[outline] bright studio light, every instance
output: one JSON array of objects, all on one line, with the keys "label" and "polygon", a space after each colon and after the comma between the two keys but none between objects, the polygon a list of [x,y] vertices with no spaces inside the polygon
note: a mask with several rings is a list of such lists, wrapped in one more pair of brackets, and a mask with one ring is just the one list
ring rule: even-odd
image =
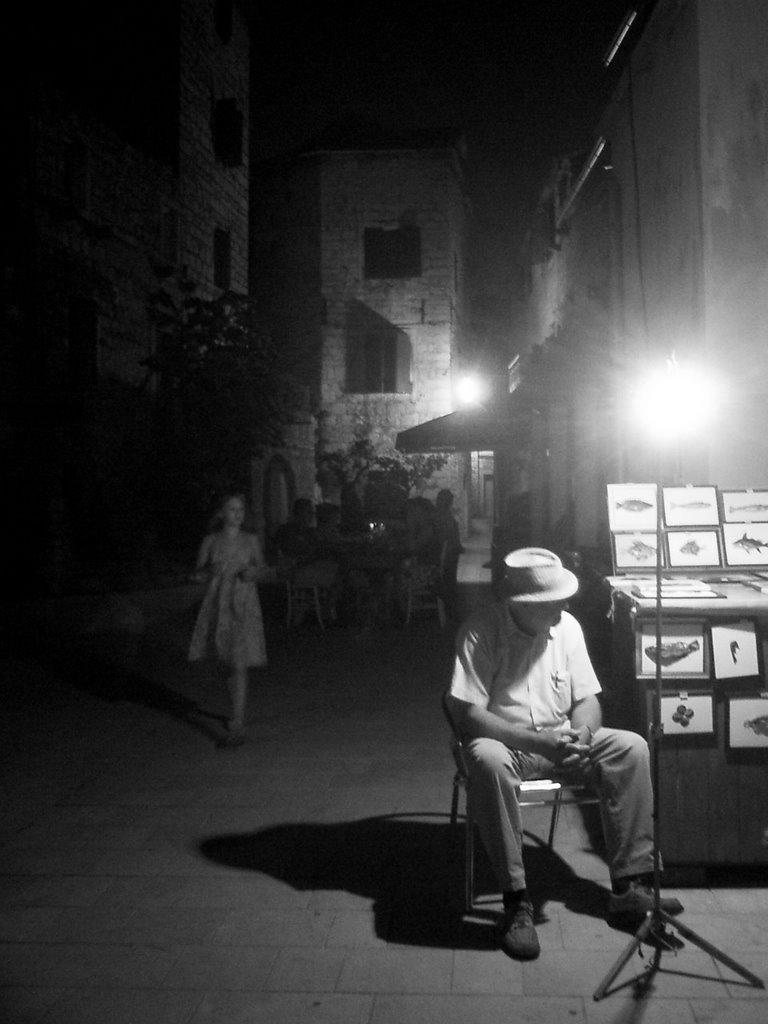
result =
[{"label": "bright studio light", "polygon": [[463,405],[470,405],[477,404],[483,399],[486,390],[483,381],[475,374],[463,376],[457,383],[455,390],[457,400]]},{"label": "bright studio light", "polygon": [[711,375],[699,367],[679,363],[672,357],[663,367],[651,372],[638,383],[632,402],[633,418],[647,434],[659,443],[672,442],[682,438],[696,436],[712,418],[720,396],[720,391]]}]

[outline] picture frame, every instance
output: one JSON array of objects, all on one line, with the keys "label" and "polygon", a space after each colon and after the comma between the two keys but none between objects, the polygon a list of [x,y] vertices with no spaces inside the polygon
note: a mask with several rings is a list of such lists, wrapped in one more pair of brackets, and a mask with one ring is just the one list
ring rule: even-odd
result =
[{"label": "picture frame", "polygon": [[727,698],[727,718],[728,722],[727,745],[731,750],[753,750],[760,749],[768,751],[768,696],[755,695],[732,695]]},{"label": "picture frame", "polygon": [[713,485],[690,485],[687,486],[663,487],[662,494],[665,524],[670,527],[720,526],[720,509],[717,488]]},{"label": "picture frame", "polygon": [[724,556],[726,565],[743,567],[768,565],[768,523],[739,523],[723,523],[722,527]]},{"label": "picture frame", "polygon": [[726,679],[760,676],[759,651],[756,623],[750,618],[719,623],[712,623],[710,628],[713,674],[716,679]]},{"label": "picture frame", "polygon": [[[648,532],[618,533],[612,534],[612,549],[615,573],[619,574],[623,572],[642,572],[651,573],[655,572],[657,556],[657,537],[656,532]],[[662,565],[665,565],[665,554],[662,546]]]},{"label": "picture frame", "polygon": [[611,531],[638,532],[654,530],[657,522],[657,485],[653,483],[607,484],[609,526]]},{"label": "picture frame", "polygon": [[[709,645],[703,620],[675,620],[662,623],[661,643],[663,660],[661,667],[661,679],[708,679],[710,675]],[[657,669],[655,657],[656,641],[656,622],[650,619],[640,622],[636,631],[636,678],[655,678]]]},{"label": "picture frame", "polygon": [[720,490],[721,515],[723,523],[742,522],[768,522],[768,487],[759,489],[729,490]]},{"label": "picture frame", "polygon": [[720,529],[708,529],[706,530],[670,530],[665,532],[665,542],[667,563],[670,568],[718,568],[722,566],[722,550]]},{"label": "picture frame", "polygon": [[709,735],[714,737],[714,695],[710,693],[695,694],[681,693],[673,695],[662,695],[661,700],[661,723],[664,737],[680,737]]}]

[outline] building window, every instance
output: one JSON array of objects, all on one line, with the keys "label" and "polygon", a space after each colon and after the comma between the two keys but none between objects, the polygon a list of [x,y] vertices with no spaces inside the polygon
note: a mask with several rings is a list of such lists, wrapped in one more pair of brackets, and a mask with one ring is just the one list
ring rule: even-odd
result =
[{"label": "building window", "polygon": [[407,225],[395,229],[369,228],[364,229],[364,277],[369,278],[405,278],[421,276],[421,237],[419,228],[413,225]]},{"label": "building window", "polygon": [[352,334],[348,337],[347,352],[347,391],[353,393],[409,393],[411,389],[411,348],[409,336],[395,327],[387,330],[368,331],[360,334]]},{"label": "building window", "polygon": [[235,167],[243,164],[243,113],[237,106],[236,100],[232,98],[218,99],[214,104],[212,127],[214,153],[217,160],[226,167]]},{"label": "building window", "polygon": [[228,43],[232,35],[233,7],[233,0],[216,0],[215,5],[215,24],[217,33],[223,43]]},{"label": "building window", "polygon": [[76,297],[71,300],[69,307],[67,337],[67,379],[70,392],[81,395],[90,394],[95,390],[98,380],[98,307],[93,301]]},{"label": "building window", "polygon": [[231,285],[231,246],[230,231],[215,227],[213,243],[213,271],[214,285],[219,288],[225,290],[229,289]]}]

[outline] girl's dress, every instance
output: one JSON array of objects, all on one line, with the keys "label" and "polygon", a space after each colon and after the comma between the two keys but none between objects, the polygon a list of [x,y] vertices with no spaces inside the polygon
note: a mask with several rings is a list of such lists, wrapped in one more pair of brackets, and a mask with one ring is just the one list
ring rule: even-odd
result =
[{"label": "girl's dress", "polygon": [[261,607],[256,583],[239,580],[238,573],[250,566],[263,566],[263,559],[256,534],[241,533],[233,540],[222,534],[215,536],[211,546],[208,565],[211,571],[211,577],[193,630],[188,657],[190,661],[199,660],[214,652],[223,663],[237,668],[266,665],[267,659]]}]

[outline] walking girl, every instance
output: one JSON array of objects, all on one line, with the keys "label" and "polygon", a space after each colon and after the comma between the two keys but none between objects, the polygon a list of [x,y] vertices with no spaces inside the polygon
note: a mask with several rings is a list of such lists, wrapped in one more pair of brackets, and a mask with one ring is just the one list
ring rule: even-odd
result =
[{"label": "walking girl", "polygon": [[245,497],[241,494],[228,494],[223,499],[211,525],[212,529],[203,540],[199,550],[195,570],[196,578],[207,581],[207,589],[193,630],[188,657],[192,662],[213,654],[231,670],[227,683],[231,704],[231,716],[227,722],[228,732],[221,746],[236,747],[244,742],[245,715],[249,668],[266,665],[267,661],[262,615],[257,583],[265,564],[258,536],[242,529],[246,510]]}]

